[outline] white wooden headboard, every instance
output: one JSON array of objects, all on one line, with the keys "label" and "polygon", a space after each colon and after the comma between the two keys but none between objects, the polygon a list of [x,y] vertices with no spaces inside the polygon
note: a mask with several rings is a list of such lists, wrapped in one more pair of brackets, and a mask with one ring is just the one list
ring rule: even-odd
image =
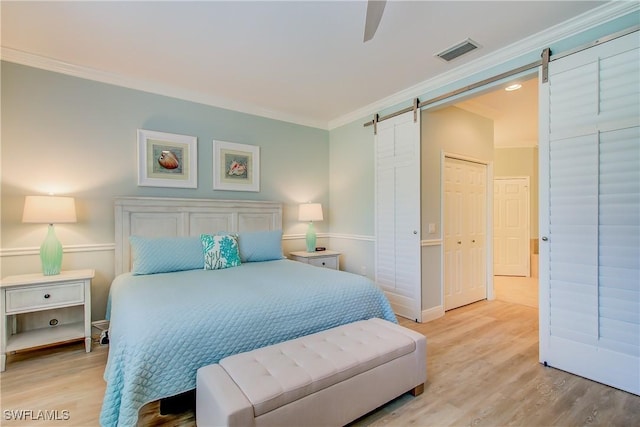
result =
[{"label": "white wooden headboard", "polygon": [[196,236],[224,231],[230,232],[278,230],[282,228],[282,206],[281,202],[206,199],[162,198],[140,197],[122,197],[115,200],[115,275],[131,271],[131,256],[129,236],[164,237]]}]

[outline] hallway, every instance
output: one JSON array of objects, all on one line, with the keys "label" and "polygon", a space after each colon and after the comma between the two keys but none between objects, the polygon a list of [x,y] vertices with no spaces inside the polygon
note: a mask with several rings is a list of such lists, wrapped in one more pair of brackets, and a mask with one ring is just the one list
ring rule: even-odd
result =
[{"label": "hallway", "polygon": [[529,307],[538,308],[538,277],[495,276],[494,277],[494,291],[496,300],[524,305]]}]

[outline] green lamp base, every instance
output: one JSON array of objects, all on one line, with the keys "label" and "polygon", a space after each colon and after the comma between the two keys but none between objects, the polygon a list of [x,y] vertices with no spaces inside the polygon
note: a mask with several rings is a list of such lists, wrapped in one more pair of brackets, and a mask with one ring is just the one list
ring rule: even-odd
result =
[{"label": "green lamp base", "polygon": [[306,248],[307,252],[315,252],[316,242],[316,234],[313,222],[310,222],[308,228],[306,235]]},{"label": "green lamp base", "polygon": [[44,276],[56,275],[60,273],[61,269],[63,251],[62,246],[56,236],[53,224],[49,224],[47,235],[40,248],[40,255],[42,267],[42,272]]}]

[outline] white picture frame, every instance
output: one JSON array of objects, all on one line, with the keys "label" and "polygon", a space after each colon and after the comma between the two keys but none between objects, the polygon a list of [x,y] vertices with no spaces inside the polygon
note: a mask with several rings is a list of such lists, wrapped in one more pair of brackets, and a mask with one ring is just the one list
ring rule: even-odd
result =
[{"label": "white picture frame", "polygon": [[197,188],[197,137],[148,130],[138,129],[137,134],[138,143],[137,147],[138,163],[138,186],[185,188]]},{"label": "white picture frame", "polygon": [[223,141],[213,140],[213,190],[245,191],[260,192],[260,147],[257,146]]}]

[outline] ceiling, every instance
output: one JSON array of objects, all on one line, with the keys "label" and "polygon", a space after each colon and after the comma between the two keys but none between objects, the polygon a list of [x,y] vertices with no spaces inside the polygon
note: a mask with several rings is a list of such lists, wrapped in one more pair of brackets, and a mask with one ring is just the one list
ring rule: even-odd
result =
[{"label": "ceiling", "polygon": [[[2,58],[8,60],[203,103],[278,119],[328,129],[343,117],[361,112],[408,89],[481,59],[601,5],[606,2],[589,1],[389,1],[374,39],[363,44],[363,32],[367,5],[365,1],[278,1],[72,2],[50,1],[42,2],[4,1],[0,2]],[[469,38],[480,44],[480,48],[448,63],[433,55]]]},{"label": "ceiling", "polygon": [[516,82],[522,85],[520,89],[512,91],[505,91],[506,84],[502,84],[497,89],[457,103],[455,106],[493,120],[494,128],[494,147],[499,148],[512,147],[538,147],[538,78],[534,77],[527,80],[515,80],[508,83]]}]

